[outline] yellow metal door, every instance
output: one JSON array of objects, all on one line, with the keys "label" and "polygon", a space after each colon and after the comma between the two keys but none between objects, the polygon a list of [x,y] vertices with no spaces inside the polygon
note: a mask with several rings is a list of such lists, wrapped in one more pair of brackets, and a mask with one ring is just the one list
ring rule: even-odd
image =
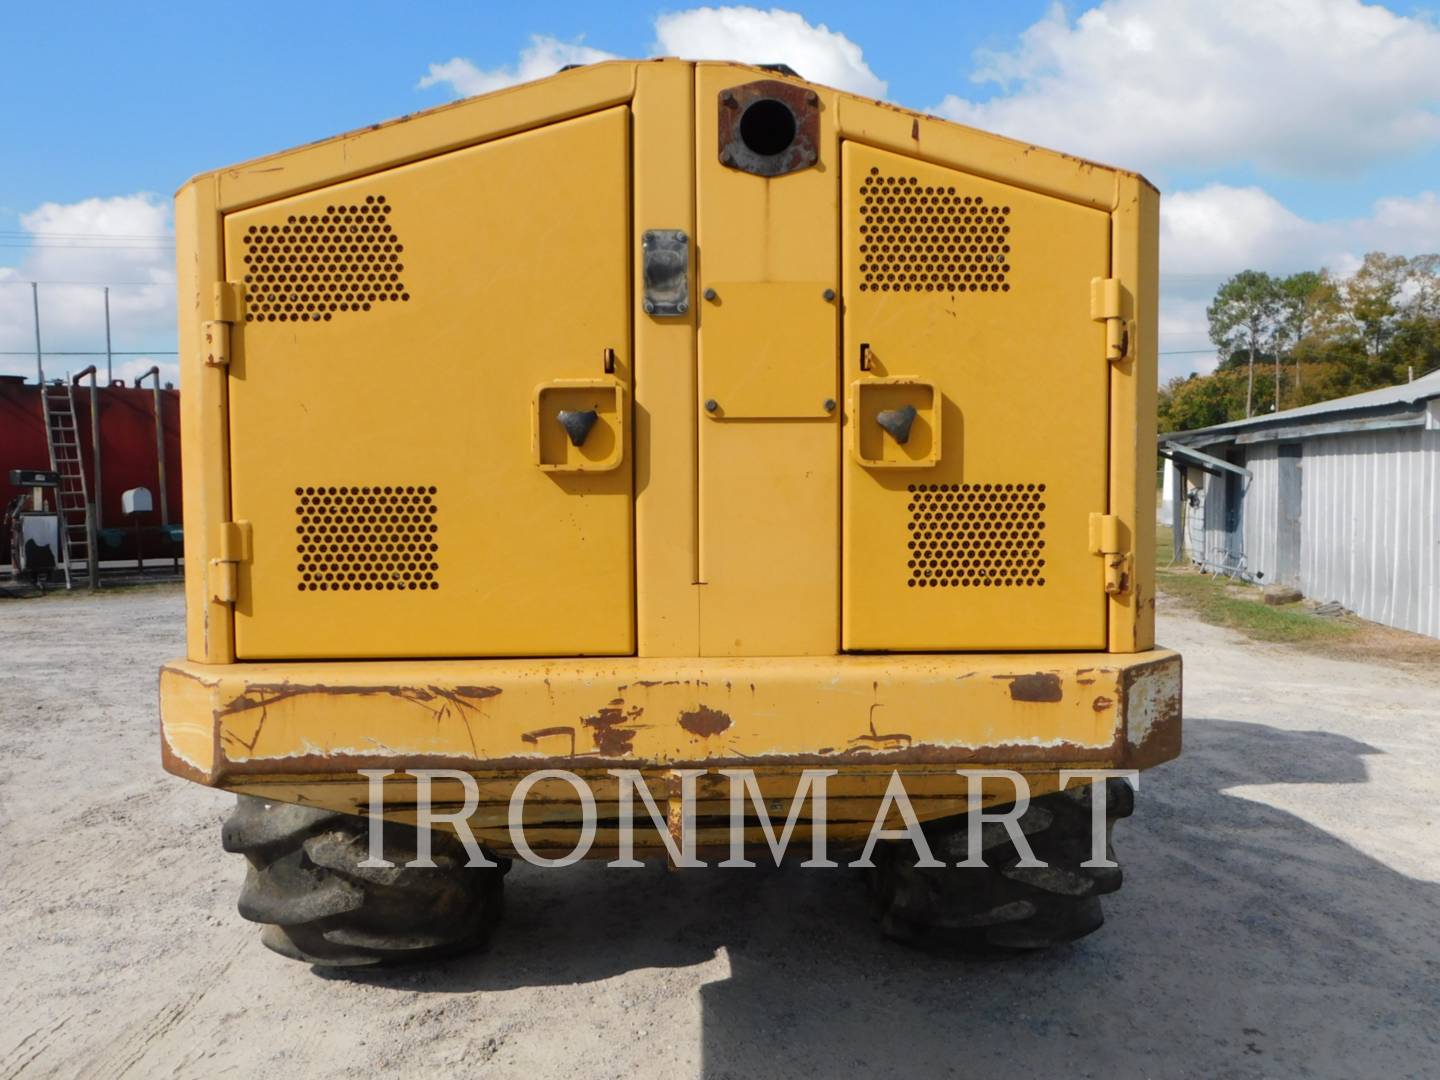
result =
[{"label": "yellow metal door", "polygon": [[240,658],[627,654],[633,652],[632,463],[629,416],[629,110],[614,108],[228,215],[223,226],[227,275],[246,295],[231,360],[232,518],[249,524],[249,551],[240,568],[234,630]]},{"label": "yellow metal door", "polygon": [[1091,321],[1090,281],[1109,276],[1109,217],[1102,212],[847,141],[843,155],[843,275],[846,400],[843,572],[844,645],[851,650],[1025,649],[1103,648],[1106,641],[1103,564],[1089,547],[1089,514],[1106,511],[1108,381],[1103,323]]}]

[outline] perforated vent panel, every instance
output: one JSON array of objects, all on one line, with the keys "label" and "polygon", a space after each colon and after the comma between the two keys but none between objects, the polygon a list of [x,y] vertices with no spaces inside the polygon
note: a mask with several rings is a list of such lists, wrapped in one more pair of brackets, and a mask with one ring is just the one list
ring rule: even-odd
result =
[{"label": "perforated vent panel", "polygon": [[954,187],[924,186],[914,177],[884,175],[874,166],[860,188],[862,221],[859,226],[860,290],[886,292],[1009,292],[1010,263],[1010,207],[987,204],[981,197],[961,193]]},{"label": "perforated vent panel", "polygon": [[245,318],[247,322],[328,321],[336,314],[368,311],[378,303],[411,299],[400,278],[404,268],[401,258],[404,248],[388,219],[392,209],[383,195],[368,195],[361,204],[325,206],[323,213],[291,215],[274,223],[250,225],[244,236],[244,266]]},{"label": "perforated vent panel", "polygon": [[1044,484],[953,484],[910,484],[908,562],[910,587],[1044,587]]},{"label": "perforated vent panel", "polygon": [[296,487],[297,587],[300,592],[427,590],[439,589],[435,486],[315,487]]}]

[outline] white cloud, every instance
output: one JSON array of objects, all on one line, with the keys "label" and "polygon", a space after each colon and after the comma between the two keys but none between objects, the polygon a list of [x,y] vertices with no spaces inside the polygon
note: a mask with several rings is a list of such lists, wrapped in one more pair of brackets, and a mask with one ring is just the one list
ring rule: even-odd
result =
[{"label": "white cloud", "polygon": [[1192,191],[1177,192],[1161,199],[1161,257],[1162,291],[1160,318],[1161,351],[1173,353],[1161,358],[1161,379],[1191,371],[1210,371],[1217,360],[1212,352],[1192,353],[1188,350],[1209,348],[1205,309],[1221,281],[1240,270],[1255,269],[1281,274],[1324,267],[1343,277],[1354,271],[1368,251],[1413,255],[1440,251],[1440,195],[1427,191],[1413,197],[1389,197],[1376,200],[1369,215],[1349,219],[1313,220],[1298,216],[1261,188],[1214,184]]},{"label": "white cloud", "polygon": [[796,13],[775,8],[767,11],[747,6],[698,8],[659,16],[655,23],[657,54],[690,59],[731,60],[752,64],[785,63],[810,81],[875,98],[884,97],[888,85],[869,68],[859,45],[823,24],[813,25]]},{"label": "white cloud", "polygon": [[950,95],[933,109],[943,116],[989,130],[1141,170],[1224,167],[1244,162],[1276,171],[1345,173],[1379,159],[1410,154],[1440,141],[1440,30],[1429,22],[1351,0],[1105,0],[1072,21],[1059,4],[1024,32],[1014,51],[981,54],[972,81],[998,85],[998,96],[980,102]]},{"label": "white cloud", "polygon": [[[31,244],[18,267],[0,269],[0,352],[28,351],[34,348],[34,319],[29,281],[40,281],[39,296],[42,346],[47,351],[104,351],[105,337],[103,284],[109,284],[113,349],[131,352],[173,340],[175,321],[174,257],[169,201],[143,194],[87,199],[71,204],[46,203],[19,218]],[[96,358],[47,357],[47,375],[63,375],[66,370],[78,370]],[[0,372],[33,375],[34,360],[23,356],[0,356]],[[161,357],[162,377],[174,381],[178,377],[173,357]]]},{"label": "white cloud", "polygon": [[438,85],[449,85],[457,96],[472,96],[552,75],[567,65],[593,63],[617,58],[613,54],[584,45],[580,39],[569,43],[547,35],[532,35],[529,46],[523,49],[516,64],[490,69],[479,69],[469,60],[457,57],[445,62],[430,64],[426,75],[419,80],[418,87],[423,89]]},{"label": "white cloud", "polygon": [[[784,62],[812,81],[876,98],[884,96],[887,84],[871,71],[859,46],[842,34],[830,30],[823,24],[813,25],[798,14],[778,9],[764,10],[746,6],[698,8],[656,17],[654,54],[693,59],[725,59],[754,64]],[[429,65],[427,74],[419,80],[419,88],[447,85],[457,96],[477,95],[550,75],[569,64],[587,64],[617,58],[613,54],[583,44],[581,38],[569,43],[548,35],[533,35],[515,64],[483,69],[463,57]]]},{"label": "white cloud", "polygon": [[1230,274],[1249,267],[1281,273],[1324,266],[1342,274],[1349,271],[1368,250],[1408,255],[1440,251],[1440,197],[1430,191],[1411,197],[1390,197],[1377,200],[1369,216],[1320,222],[1299,217],[1262,189],[1214,184],[1197,190],[1171,194],[1161,201],[1161,259],[1164,272],[1182,275]]}]

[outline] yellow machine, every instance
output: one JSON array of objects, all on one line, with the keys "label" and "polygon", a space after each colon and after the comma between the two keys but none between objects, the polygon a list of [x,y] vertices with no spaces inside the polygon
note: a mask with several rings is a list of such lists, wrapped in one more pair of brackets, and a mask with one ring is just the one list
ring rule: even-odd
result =
[{"label": "yellow machine", "polygon": [[[1090,787],[1056,795],[1059,769],[1146,769],[1180,752],[1180,657],[1153,645],[1153,541],[1158,193],[1141,177],[745,65],[660,61],[599,63],[195,178],[177,194],[187,557],[187,655],[160,672],[163,758],[172,773],[245,796],[225,840],[251,859],[242,913],[271,925],[271,946],[313,962],[370,963],[451,946],[437,911],[477,912],[496,883],[431,902],[425,930],[398,944],[341,849],[362,841],[372,794],[360,769],[385,770],[386,841],[414,834],[417,769],[455,769],[480,781],[473,832],[492,853],[514,853],[505,815],[516,784],[534,769],[565,769],[590,781],[601,809],[594,854],[614,852],[615,769],[635,768],[696,850],[724,849],[728,790],[718,768],[747,766],[782,815],[805,768],[828,768],[831,843],[864,842],[893,772],[935,836],[967,809],[965,768],[1024,773],[1043,817],[1046,797],[1085,810]],[[1098,893],[1119,884],[1095,870],[1084,914],[967,915],[939,937],[1005,948],[1045,944],[1098,926]],[[552,777],[530,792],[527,835],[536,852],[570,852],[581,820],[573,787]],[[879,901],[888,931],[913,938],[935,923],[902,902],[914,853],[883,859]],[[345,894],[315,922],[286,913],[284,875]],[[697,817],[672,812],[686,770],[700,770]],[[1121,817],[1129,804],[1113,783],[1096,787]],[[454,780],[434,782],[435,799],[460,803]],[[1008,866],[1006,882],[1044,884]],[[654,830],[636,843],[662,852]]]}]

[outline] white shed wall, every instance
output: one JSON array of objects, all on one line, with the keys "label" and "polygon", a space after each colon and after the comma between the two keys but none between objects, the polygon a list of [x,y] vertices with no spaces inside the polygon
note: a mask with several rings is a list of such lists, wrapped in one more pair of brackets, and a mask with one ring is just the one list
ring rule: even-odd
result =
[{"label": "white shed wall", "polygon": [[1405,429],[1315,438],[1304,440],[1302,517],[1302,591],[1314,600],[1335,600],[1364,618],[1440,638],[1440,480],[1440,430]]},{"label": "white shed wall", "polygon": [[[1300,589],[1307,597],[1321,602],[1336,601],[1366,619],[1440,638],[1440,427],[1387,430],[1300,438],[1302,479]],[[1247,445],[1243,466],[1252,472],[1242,499],[1241,524],[1245,576],[1267,584],[1278,579],[1280,444],[1260,443]],[[1191,559],[1213,568],[1228,567],[1224,477],[1196,471],[1203,500],[1201,514],[1187,507],[1185,549]]]}]

